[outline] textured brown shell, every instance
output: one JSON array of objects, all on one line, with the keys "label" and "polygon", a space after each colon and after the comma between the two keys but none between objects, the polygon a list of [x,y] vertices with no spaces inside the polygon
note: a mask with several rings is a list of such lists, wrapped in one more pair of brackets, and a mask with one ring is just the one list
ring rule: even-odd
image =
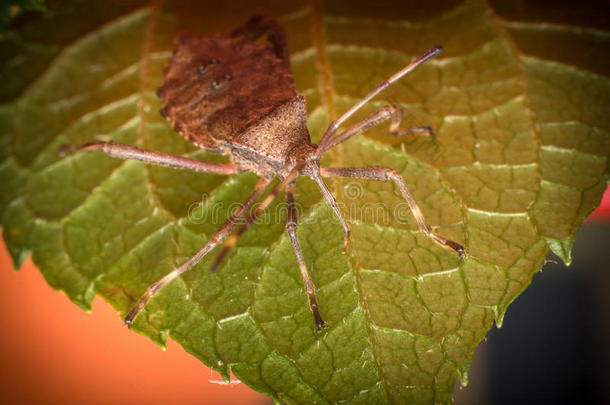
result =
[{"label": "textured brown shell", "polygon": [[173,128],[190,142],[202,148],[219,153],[228,153],[237,136],[246,131],[278,107],[296,96],[296,90],[292,76],[283,62],[268,48],[241,36],[198,37],[183,35],[177,39],[173,56],[165,71],[165,81],[157,92],[163,103],[161,112],[172,124]]}]

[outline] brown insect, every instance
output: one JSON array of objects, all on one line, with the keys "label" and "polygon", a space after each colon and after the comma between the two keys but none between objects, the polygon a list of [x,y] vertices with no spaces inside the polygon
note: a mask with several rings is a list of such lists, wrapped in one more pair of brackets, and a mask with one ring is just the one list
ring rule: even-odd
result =
[{"label": "brown insect", "polygon": [[[147,303],[161,288],[194,266],[223,241],[224,247],[212,267],[214,271],[241,235],[282,190],[286,191],[287,213],[286,226],[304,283],[304,287],[318,332],[326,326],[318,307],[315,286],[309,274],[297,237],[297,220],[294,199],[295,178],[299,176],[308,176],[316,182],[324,199],[335,212],[345,232],[344,252],[350,239],[350,228],[340,212],[335,199],[321,177],[343,177],[395,182],[414,215],[420,230],[441,246],[453,249],[462,257],[466,254],[462,245],[434,233],[425,220],[403,178],[394,169],[379,167],[342,168],[320,168],[320,157],[328,150],[354,136],[384,121],[391,120],[390,133],[394,136],[404,136],[416,133],[433,134],[429,126],[398,130],[403,113],[394,105],[385,106],[358,123],[337,134],[342,124],[372,98],[418,66],[441,52],[441,46],[434,47],[382,83],[330,125],[318,145],[312,144],[306,125],[305,96],[297,94],[291,72],[284,31],[274,20],[258,15],[230,34],[211,37],[180,36],[176,42],[173,56],[165,70],[165,81],[157,92],[163,103],[161,113],[178,133],[197,146],[211,152],[230,156],[230,164],[218,164],[146,150],[111,142],[95,142],[76,147],[64,147],[70,151],[101,151],[112,157],[137,160],[152,164],[180,169],[229,175],[250,170],[261,177],[254,189],[246,200],[193,257],[149,287],[124,320],[128,327]],[[275,176],[281,180],[248,217],[247,213]],[[267,45],[258,44],[254,41],[267,33]],[[241,226],[230,236],[241,220]]]}]

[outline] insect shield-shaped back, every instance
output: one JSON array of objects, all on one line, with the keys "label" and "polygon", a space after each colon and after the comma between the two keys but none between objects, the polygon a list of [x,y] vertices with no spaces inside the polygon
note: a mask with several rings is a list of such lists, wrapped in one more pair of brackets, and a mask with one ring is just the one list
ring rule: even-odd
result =
[{"label": "insect shield-shaped back", "polygon": [[230,154],[237,137],[258,123],[278,107],[296,97],[296,91],[291,74],[286,65],[270,48],[256,43],[242,36],[228,36],[200,37],[184,35],[177,38],[174,54],[165,71],[165,81],[157,92],[163,103],[161,112],[171,123],[173,128],[190,142],[204,149],[219,153]]}]

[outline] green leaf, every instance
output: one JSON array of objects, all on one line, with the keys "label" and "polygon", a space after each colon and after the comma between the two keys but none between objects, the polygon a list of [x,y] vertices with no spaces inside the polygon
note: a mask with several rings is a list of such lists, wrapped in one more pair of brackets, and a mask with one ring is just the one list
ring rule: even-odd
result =
[{"label": "green leaf", "polygon": [[[206,35],[230,31],[258,12],[276,16],[287,32],[297,88],[307,96],[310,133],[316,142],[330,122],[380,82],[435,44],[443,44],[446,51],[371,101],[350,123],[391,102],[405,110],[403,126],[430,125],[436,130],[434,138],[391,138],[386,124],[354,138],[327,154],[324,166],[389,166],[403,175],[429,223],[440,234],[464,244],[469,256],[463,261],[418,232],[412,216],[392,183],[340,180],[329,183],[351,224],[353,236],[348,256],[341,253],[343,231],[309,179],[299,179],[296,196],[301,208],[299,239],[319,293],[321,311],[330,328],[316,335],[294,255],[284,230],[280,196],[263,219],[246,232],[217,274],[209,272],[215,253],[159,293],[135,321],[134,329],[162,345],[169,335],[199,359],[228,378],[229,370],[252,388],[289,403],[450,403],[455,378],[465,381],[475,348],[495,321],[500,326],[507,307],[529,283],[551,249],[569,263],[573,239],[583,219],[598,204],[608,180],[610,147],[610,70],[603,56],[610,49],[610,33],[558,17],[549,24],[535,13],[521,14],[502,2],[473,1],[387,7],[371,2],[331,2],[300,7],[280,2],[265,9],[230,2],[213,9],[201,2],[116,3],[99,1],[48,2],[48,12],[8,31],[0,45],[2,88],[0,92],[0,212],[5,240],[17,268],[30,253],[49,284],[86,310],[97,293],[124,315],[150,284],[186,260],[203,245],[228,216],[229,208],[243,201],[257,181],[252,173],[229,176],[182,172],[112,159],[95,153],[59,157],[58,146],[104,139],[220,163],[227,158],[200,151],[177,136],[160,116],[155,91],[162,81],[162,68],[171,55],[173,41],[180,31]],[[591,41],[596,52],[575,52]]]}]

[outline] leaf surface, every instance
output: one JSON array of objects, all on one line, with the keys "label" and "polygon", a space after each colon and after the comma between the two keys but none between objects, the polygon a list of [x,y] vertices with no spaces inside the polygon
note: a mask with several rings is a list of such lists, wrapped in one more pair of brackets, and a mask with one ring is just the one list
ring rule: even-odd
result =
[{"label": "leaf surface", "polygon": [[[290,242],[284,232],[283,196],[243,237],[217,274],[209,272],[215,253],[159,293],[135,321],[134,328],[162,345],[169,335],[206,364],[228,377],[230,371],[256,390],[290,403],[450,403],[455,377],[465,381],[474,350],[494,322],[500,325],[507,307],[530,282],[550,248],[568,263],[575,234],[583,218],[598,204],[609,176],[610,135],[608,66],[587,52],[576,55],[566,50],[592,42],[596,53],[609,51],[609,33],[599,28],[575,27],[576,22],[526,19],[501,2],[472,1],[440,3],[429,9],[340,2],[295,6],[278,2],[266,10],[230,3],[213,10],[198,2],[114,3],[95,1],[48,4],[49,12],[9,30],[0,48],[3,59],[0,74],[8,85],[0,89],[0,211],[5,240],[17,268],[30,253],[51,287],[62,290],[85,310],[98,293],[124,315],[149,285],[182,263],[201,247],[255,185],[256,177],[249,173],[229,177],[156,168],[92,153],[60,157],[57,147],[101,138],[220,163],[227,159],[195,149],[176,135],[158,113],[159,103],[155,93],[179,32],[206,34],[230,31],[258,12],[276,16],[287,32],[297,89],[307,96],[310,133],[316,142],[330,122],[380,82],[435,44],[443,44],[446,51],[369,103],[350,123],[391,102],[405,111],[403,126],[430,125],[436,130],[434,138],[391,138],[385,124],[349,141],[325,155],[323,166],[388,166],[402,173],[429,223],[440,234],[464,244],[469,256],[462,261],[418,232],[413,217],[393,184],[367,181],[338,180],[329,183],[353,229],[349,255],[341,255],[342,229],[310,180],[300,179],[296,186],[300,212],[299,239],[319,293],[321,311],[330,328],[316,335]],[[83,7],[101,11],[81,18]]]}]

